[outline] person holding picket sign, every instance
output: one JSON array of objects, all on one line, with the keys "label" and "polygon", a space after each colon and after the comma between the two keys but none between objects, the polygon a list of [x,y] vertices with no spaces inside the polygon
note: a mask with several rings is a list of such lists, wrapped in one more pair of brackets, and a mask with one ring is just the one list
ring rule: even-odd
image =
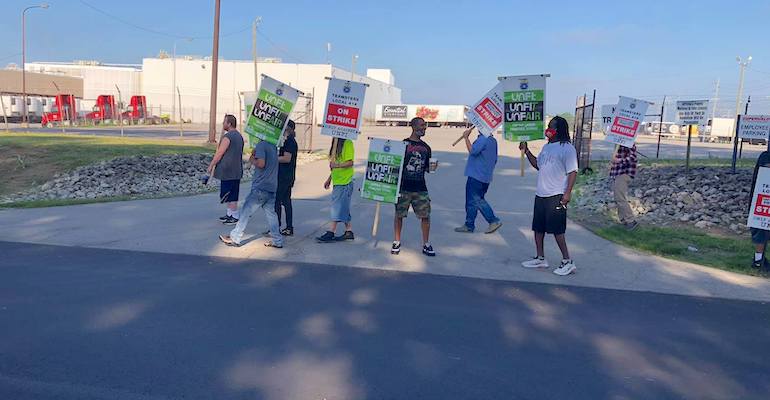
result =
[{"label": "person holding picket sign", "polygon": [[[750,229],[751,241],[755,248],[755,253],[752,264],[753,268],[758,271],[763,269],[770,273],[770,265],[765,257],[767,243],[770,239],[770,231],[752,227]],[[750,208],[755,195],[755,188],[760,168],[765,167],[770,167],[770,151],[765,151],[761,153],[756,162],[753,174],[750,192],[749,203]],[[749,215],[752,215],[752,210],[749,208]]]},{"label": "person holding picket sign", "polygon": [[534,208],[532,227],[535,235],[536,255],[533,259],[523,262],[522,266],[526,268],[548,268],[549,265],[544,256],[544,240],[546,233],[553,234],[562,255],[561,265],[552,272],[557,275],[564,276],[574,273],[576,269],[575,263],[570,257],[565,236],[567,217],[567,206],[571,198],[571,193],[576,179],[578,167],[576,149],[570,142],[568,123],[564,118],[557,116],[550,121],[545,132],[548,142],[536,158],[529,149],[526,142],[520,142],[519,148],[523,151],[532,167],[538,170],[537,179],[537,187]]},{"label": "person holding picket sign", "polygon": [[487,136],[480,133],[472,143],[469,138],[474,126],[464,131],[463,138],[469,154],[464,173],[467,178],[465,191],[466,195],[465,205],[466,213],[466,220],[462,226],[455,228],[455,232],[466,233],[472,233],[475,229],[475,220],[479,211],[489,224],[485,233],[489,234],[493,233],[503,225],[500,219],[496,217],[492,208],[484,197],[491,183],[498,156],[498,149],[497,142],[493,135]]},{"label": "person holding picket sign", "polygon": [[[324,188],[328,190],[332,185],[331,210],[331,228],[315,240],[321,243],[328,243],[351,240],[355,240],[352,230],[352,219],[350,211],[351,199],[354,188],[354,144],[352,140],[346,139],[333,139],[329,154],[329,164],[331,172],[324,184]],[[345,232],[340,236],[335,236],[337,226],[340,222],[345,224]]]}]

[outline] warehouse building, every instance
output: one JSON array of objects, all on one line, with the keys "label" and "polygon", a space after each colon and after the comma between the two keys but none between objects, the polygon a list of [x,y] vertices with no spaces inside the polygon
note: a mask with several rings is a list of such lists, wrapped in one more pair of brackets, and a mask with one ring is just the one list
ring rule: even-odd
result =
[{"label": "warehouse building", "polygon": [[[154,115],[160,116],[167,115],[176,121],[181,111],[181,119],[195,123],[207,123],[209,116],[211,73],[212,62],[208,59],[187,56],[174,59],[162,53],[160,57],[143,59],[142,65],[103,64],[96,61],[77,61],[72,63],[34,62],[26,64],[26,71],[83,78],[83,97],[79,111],[90,111],[98,95],[114,95],[116,99],[121,98],[124,103],[133,95],[146,95],[149,111]],[[303,91],[305,95],[296,105],[298,112],[306,114],[307,123],[317,123],[322,120],[328,83],[327,77],[350,79],[352,73],[329,64],[306,64],[284,63],[279,59],[264,58],[259,61],[257,68],[259,74],[265,74]],[[220,60],[218,71],[217,112],[220,116],[225,113],[242,115],[244,92],[254,92],[254,63],[250,60]],[[389,69],[369,69],[365,77],[356,73],[352,79],[369,84],[364,105],[364,120],[373,120],[375,104],[401,104],[401,90],[395,86],[395,78]]]}]

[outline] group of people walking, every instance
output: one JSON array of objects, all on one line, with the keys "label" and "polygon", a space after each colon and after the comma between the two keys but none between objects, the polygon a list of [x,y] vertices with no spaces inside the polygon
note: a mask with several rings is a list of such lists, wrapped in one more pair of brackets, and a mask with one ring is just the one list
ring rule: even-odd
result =
[{"label": "group of people walking", "polygon": [[[263,245],[274,248],[283,248],[284,237],[294,235],[291,193],[295,181],[298,147],[295,138],[295,122],[288,121],[283,144],[280,149],[266,141],[260,141],[254,147],[248,161],[254,168],[251,190],[242,206],[238,209],[238,190],[243,173],[242,160],[244,142],[241,135],[236,129],[237,122],[234,116],[226,114],[223,124],[223,136],[208,169],[210,174],[221,181],[220,200],[226,207],[226,215],[220,218],[223,223],[235,226],[228,235],[219,235],[220,240],[228,246],[242,246],[246,227],[253,213],[260,209],[264,212],[268,228],[261,233],[271,238]],[[565,237],[567,210],[577,173],[577,158],[575,149],[570,142],[567,120],[554,116],[545,132],[548,142],[536,157],[524,141],[520,145],[532,167],[538,170],[532,227],[535,234],[536,256],[522,263],[524,268],[549,268],[544,256],[544,237],[552,233],[562,254],[562,262],[553,272],[558,275],[568,275],[576,271],[575,263],[570,257]],[[422,237],[422,254],[432,257],[437,254],[430,241],[431,215],[431,202],[425,175],[436,171],[439,163],[432,158],[432,148],[423,140],[427,131],[427,122],[418,116],[410,121],[411,135],[404,140],[406,144],[399,197],[395,206],[393,241],[390,254],[400,255],[403,224],[410,208],[420,221]],[[504,225],[485,198],[493,178],[498,156],[498,146],[495,137],[480,134],[472,141],[470,136],[474,128],[464,130],[463,137],[468,154],[465,170],[465,222],[454,230],[459,233],[473,233],[476,229],[476,220],[479,212],[489,225],[484,232],[491,235]],[[355,240],[350,209],[355,184],[354,177],[355,148],[351,140],[334,139],[329,152],[329,174],[324,184],[325,189],[331,189],[330,221],[328,230],[315,239],[320,243],[336,243]],[[285,227],[281,229],[281,211],[285,214]],[[338,235],[340,225],[344,227]]]}]

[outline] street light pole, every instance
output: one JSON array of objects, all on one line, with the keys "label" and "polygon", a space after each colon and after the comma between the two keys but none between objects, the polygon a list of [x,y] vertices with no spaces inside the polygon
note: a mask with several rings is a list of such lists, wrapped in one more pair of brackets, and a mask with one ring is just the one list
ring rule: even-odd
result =
[{"label": "street light pole", "polygon": [[359,56],[357,54],[352,56],[351,78],[351,80],[354,80],[354,77],[357,60],[358,60]]},{"label": "street light pole", "polygon": [[46,9],[50,6],[46,3],[41,4],[27,7],[23,9],[22,14],[22,63],[21,67],[22,71],[22,75],[23,109],[22,117],[25,125],[25,128],[29,128],[29,120],[27,102],[26,82],[25,61],[26,63],[25,37],[26,33],[25,32],[25,17],[26,11],[32,9],[37,8]]},{"label": "street light pole", "polygon": [[262,18],[258,17],[253,21],[252,38],[252,51],[254,70],[254,89],[258,94],[258,89],[259,79],[258,70],[257,47],[257,30],[258,26],[261,22]]},{"label": "street light pole", "polygon": [[213,37],[212,60],[211,86],[210,95],[210,111],[209,122],[208,143],[216,143],[216,136],[217,114],[216,110],[217,102],[217,85],[219,38],[220,6],[221,0],[215,0],[214,27]]},{"label": "street light pole", "polygon": [[737,160],[740,120],[740,105],[743,89],[745,70],[753,58],[749,55],[744,63],[740,56],[735,58],[739,64],[740,68],[739,86],[736,100],[735,115],[735,135],[733,141],[732,173],[736,173],[736,168]]},{"label": "street light pole", "polygon": [[[174,121],[176,120],[176,98],[175,94],[176,88],[176,53],[177,41],[180,39],[176,39],[173,43],[172,62],[173,63],[172,68],[172,87],[171,91],[172,109],[171,120]],[[191,38],[184,38],[185,41],[190,42],[194,39]]]}]

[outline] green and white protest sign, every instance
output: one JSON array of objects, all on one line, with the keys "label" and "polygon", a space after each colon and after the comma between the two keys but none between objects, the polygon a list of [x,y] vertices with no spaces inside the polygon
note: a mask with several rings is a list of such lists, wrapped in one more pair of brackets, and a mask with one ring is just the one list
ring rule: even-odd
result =
[{"label": "green and white protest sign", "polygon": [[406,150],[406,143],[401,141],[394,141],[386,139],[370,138],[369,145],[369,152],[367,166],[361,191],[362,198],[381,202],[396,204],[398,198],[400,185],[401,181],[404,157]]},{"label": "green and white protest sign", "polygon": [[252,146],[262,140],[279,146],[282,142],[282,134],[289,119],[290,114],[299,96],[302,92],[263,74],[263,78],[257,98],[249,114],[245,129]]},{"label": "green and white protest sign", "polygon": [[503,122],[503,135],[505,140],[516,142],[544,139],[545,123],[545,105],[546,79],[549,75],[543,74],[541,75],[513,76],[501,78],[504,105]]}]

